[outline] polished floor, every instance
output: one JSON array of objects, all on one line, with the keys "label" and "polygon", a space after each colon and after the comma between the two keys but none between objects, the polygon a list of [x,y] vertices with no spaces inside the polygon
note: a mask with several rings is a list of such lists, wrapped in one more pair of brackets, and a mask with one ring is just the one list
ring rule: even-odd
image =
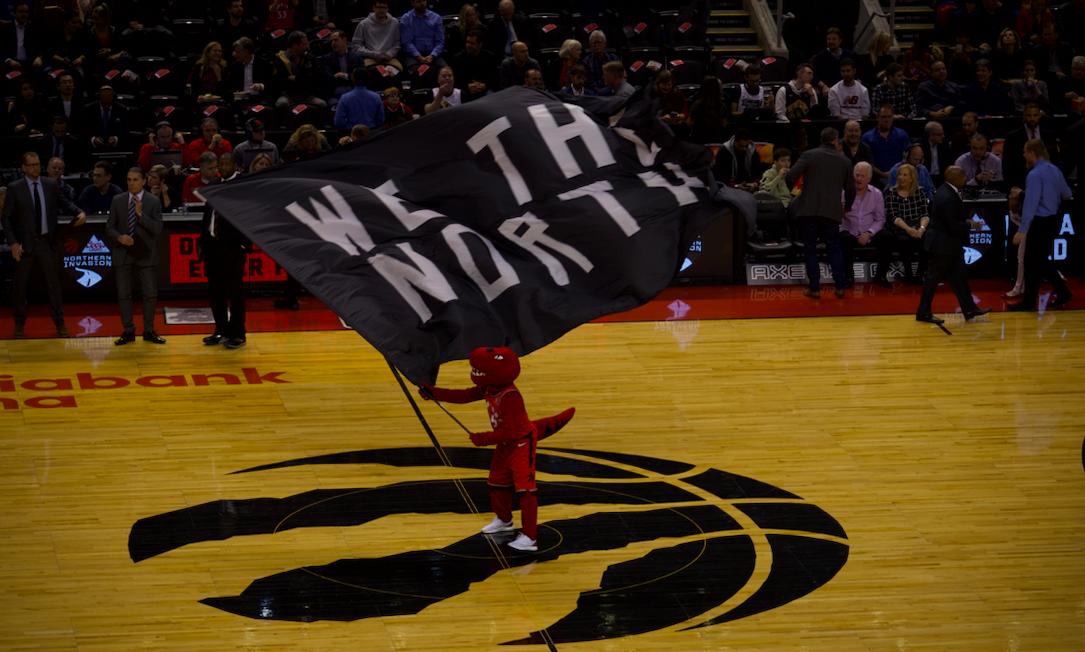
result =
[{"label": "polished floor", "polygon": [[[465,433],[431,402],[418,406],[434,434],[427,434],[383,358],[351,331],[251,332],[246,348],[203,347],[199,335],[170,332],[166,346],[137,341],[121,348],[102,336],[0,340],[0,560],[0,650],[70,651],[167,650],[537,650],[1080,651],[1085,645],[1085,312],[993,313],[971,324],[954,315],[952,295],[935,302],[954,336],[902,315],[708,319],[694,289],[671,289],[636,322],[587,324],[525,359],[519,385],[533,419],[576,406],[576,418],[539,447],[540,549],[535,555],[510,550],[507,535],[484,537],[478,529],[491,519],[484,483],[489,451],[471,448]],[[483,405],[446,406],[469,429],[487,427]],[[441,385],[466,386],[467,365],[453,362],[442,369]],[[805,310],[833,310],[834,301],[787,300]]]}]

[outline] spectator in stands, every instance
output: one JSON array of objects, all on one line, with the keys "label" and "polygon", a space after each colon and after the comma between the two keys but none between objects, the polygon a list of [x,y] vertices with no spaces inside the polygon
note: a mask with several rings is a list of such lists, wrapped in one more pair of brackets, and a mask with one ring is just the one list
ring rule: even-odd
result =
[{"label": "spectator in stands", "polygon": [[231,93],[249,93],[249,103],[257,103],[266,102],[278,97],[275,85],[275,74],[272,65],[262,58],[255,56],[256,46],[254,42],[247,37],[242,37],[233,43],[233,54],[234,62],[229,64],[226,77]]},{"label": "spectator in stands", "polygon": [[962,117],[961,123],[962,129],[955,133],[951,141],[951,149],[954,159],[970,151],[972,137],[977,133],[978,127],[978,117],[974,112],[968,111]]},{"label": "spectator in stands", "polygon": [[485,41],[488,47],[498,60],[514,55],[512,47],[515,42],[524,41],[531,36],[527,17],[522,13],[516,12],[514,3],[510,0],[502,0],[498,3],[497,14],[489,25]]},{"label": "spectator in stands", "polygon": [[211,39],[225,46],[228,44],[232,46],[241,38],[247,38],[254,42],[262,33],[255,21],[244,16],[244,0],[228,0],[227,17],[216,21]]},{"label": "spectator in stands", "polygon": [[173,34],[167,27],[170,21],[166,3],[159,0],[118,0],[116,6],[117,21],[122,31],[122,36],[128,41],[130,49],[136,56],[154,53],[165,53],[167,49],[165,46],[172,41]]},{"label": "spectator in stands", "polygon": [[162,165],[154,165],[149,170],[147,176],[147,190],[160,200],[164,212],[170,211],[173,204],[172,200],[169,195],[170,189],[166,181],[168,170]]},{"label": "spectator in stands", "polygon": [[[929,196],[916,182],[917,172],[911,165],[905,164],[898,169],[895,184],[889,187],[884,194],[887,231],[892,240],[891,247],[900,253],[903,264],[906,285],[922,285],[927,265],[926,251],[923,245],[923,236],[930,221],[929,210]],[[918,270],[913,274],[912,263],[918,259]]]},{"label": "spectator in stands", "polygon": [[956,157],[952,153],[950,146],[945,141],[945,129],[938,121],[929,121],[924,128],[924,137],[920,142],[923,152],[923,164],[928,168],[934,187],[939,187],[944,180],[944,170],[952,164]]},{"label": "spectator in stands", "polygon": [[[803,251],[809,287],[802,292],[804,296],[820,300],[820,269],[816,244],[819,236],[824,241],[836,287],[835,296],[844,299],[846,282],[842,253],[840,247],[840,228],[842,213],[852,210],[855,199],[855,186],[851,165],[837,150],[838,133],[831,127],[825,127],[820,134],[820,147],[803,153],[785,176],[788,186],[793,188],[800,177],[804,177],[803,191],[790,207],[798,221],[803,243]],[[844,193],[843,211],[841,211],[840,193],[842,189]]]},{"label": "spectator in stands", "polygon": [[920,84],[915,97],[916,110],[919,115],[931,119],[949,118],[955,110],[959,112],[962,102],[962,93],[960,87],[952,81],[948,81],[946,64],[941,61],[934,61],[930,67],[931,79]]},{"label": "spectator in stands", "polygon": [[859,58],[859,78],[869,90],[884,81],[887,67],[895,62],[894,58],[889,52],[891,45],[891,40],[888,32],[877,32],[872,36],[868,46],[868,53]]},{"label": "spectator in stands", "polygon": [[186,203],[198,203],[204,201],[194,193],[195,191],[207,186],[215,179],[219,177],[218,164],[218,157],[213,151],[206,151],[198,156],[199,170],[187,178],[183,186],[182,201]]},{"label": "spectator in stands", "polygon": [[444,51],[444,28],[442,19],[438,14],[427,9],[427,0],[411,0],[412,10],[404,14],[400,19],[400,34],[402,45],[408,56],[403,63],[409,70],[420,64],[443,68],[448,65],[441,56]]},{"label": "spectator in stands", "polygon": [[72,204],[76,204],[77,199],[75,189],[62,178],[66,169],[65,163],[59,156],[48,159],[46,174],[57,182],[62,195]]},{"label": "spectator in stands", "polygon": [[1033,140],[1043,141],[1045,148],[1044,159],[1058,166],[1061,160],[1060,143],[1057,133],[1048,127],[1041,126],[1042,112],[1037,104],[1033,103],[1026,106],[1023,113],[1023,124],[1007,133],[1003,149],[1004,154],[1002,160],[1003,174],[1007,187],[1024,187],[1027,171],[1023,157],[1013,154],[1023,150],[1026,142]]},{"label": "spectator in stands", "polygon": [[260,119],[250,119],[246,122],[245,127],[248,139],[233,148],[233,152],[243,163],[246,157],[246,152],[259,152],[267,155],[273,164],[278,164],[280,157],[279,151],[276,144],[266,139],[266,126]]},{"label": "spectator in stands", "polygon": [[43,55],[43,34],[37,25],[30,21],[30,4],[24,0],[15,0],[13,7],[13,20],[6,24],[0,25],[0,75],[6,75],[11,72],[18,71],[29,73],[41,70],[44,64]]},{"label": "spectator in stands", "polygon": [[108,213],[113,197],[122,192],[121,188],[111,182],[113,168],[111,164],[106,161],[99,161],[94,166],[92,173],[92,184],[84,188],[79,198],[78,205],[82,211],[89,214],[96,213]]},{"label": "spectator in stands", "polygon": [[344,146],[351,143],[359,141],[367,137],[372,133],[369,127],[363,124],[359,124],[352,127],[350,134],[340,138],[338,143],[340,147]]},{"label": "spectator in stands", "polygon": [[332,147],[326,137],[313,124],[303,124],[292,134],[284,151],[284,159],[286,150],[295,150],[301,158],[307,158],[323,152],[331,151]]},{"label": "spectator in stands", "polygon": [[373,3],[371,13],[357,25],[350,44],[351,49],[364,57],[364,65],[371,67],[379,65],[385,66],[390,65],[402,73],[403,65],[397,58],[401,48],[399,20],[389,14],[389,5],[387,1],[381,0]]},{"label": "spectator in stands", "polygon": [[844,136],[843,140],[839,142],[841,152],[849,161],[854,167],[859,161],[864,161],[873,164],[874,158],[873,152],[868,144],[862,141],[862,135],[860,123],[854,120],[849,120],[844,127]]},{"label": "spectator in stands", "polygon": [[497,64],[493,54],[489,51],[483,48],[483,32],[479,30],[473,30],[467,34],[464,50],[453,57],[452,67],[457,86],[461,92],[461,101],[466,102],[478,99],[498,89]]},{"label": "spectator in stands", "polygon": [[702,144],[715,143],[721,143],[726,140],[725,133],[730,115],[728,103],[723,99],[722,86],[718,78],[711,76],[706,76],[702,82],[691,107],[687,124],[691,131],[690,137],[693,142]]},{"label": "spectator in stands", "polygon": [[44,46],[45,60],[48,69],[66,69],[72,71],[76,77],[77,87],[85,83],[84,65],[93,48],[89,31],[83,29],[83,22],[78,12],[70,9],[63,14],[63,30],[47,32]]},{"label": "spectator in stands", "polygon": [[607,62],[603,67],[603,77],[604,87],[598,91],[598,96],[612,96],[626,98],[631,97],[635,88],[625,80],[625,66],[620,62]]},{"label": "spectator in stands", "polygon": [[597,93],[603,86],[602,69],[605,64],[612,61],[619,61],[617,55],[606,51],[607,37],[603,31],[596,29],[589,35],[589,46],[591,50],[581,61],[588,73],[586,87]]},{"label": "spectator in stands", "polygon": [[539,69],[539,64],[535,59],[530,57],[528,47],[525,43],[518,41],[512,45],[512,55],[506,58],[501,62],[499,72],[499,83],[500,89],[524,85],[524,79],[528,70]]},{"label": "spectator in stands", "polygon": [[200,125],[201,138],[193,140],[187,147],[187,160],[189,165],[196,163],[204,152],[210,151],[217,156],[233,151],[232,144],[221,136],[217,121],[213,118],[205,118]]},{"label": "spectator in stands", "polygon": [[761,88],[762,68],[757,64],[751,64],[743,71],[744,83],[739,86],[739,98],[731,104],[732,112],[736,119],[740,118],[744,121],[767,120],[775,120],[774,101],[774,96],[769,89]]},{"label": "spectator in stands", "polygon": [[684,124],[688,117],[688,109],[685,95],[675,86],[673,73],[664,69],[656,76],[654,87],[655,94],[660,98],[660,112],[659,116],[662,121],[669,124]]},{"label": "spectator in stands", "polygon": [[1022,78],[1013,82],[1011,89],[1011,96],[1015,112],[1019,113],[1023,112],[1026,105],[1035,102],[1043,111],[1051,107],[1048,85],[1044,81],[1037,78],[1037,70],[1033,61],[1030,59],[1025,61],[1021,74]]},{"label": "spectator in stands", "polygon": [[53,116],[63,116],[67,118],[69,131],[81,136],[87,129],[86,120],[86,98],[81,92],[77,92],[73,75],[67,71],[60,72],[55,80],[56,94],[46,105],[46,115]]},{"label": "spectator in stands", "polygon": [[763,172],[763,167],[753,142],[751,132],[744,128],[739,128],[731,139],[725,142],[718,150],[713,168],[713,172],[716,180],[727,185],[752,193],[756,192]]},{"label": "spectator in stands", "polygon": [[905,82],[909,88],[915,90],[924,82],[931,78],[931,64],[933,60],[927,36],[923,33],[919,33],[913,41],[911,47],[904,52],[902,58],[902,64],[905,76]]},{"label": "spectator in stands", "polygon": [[893,63],[886,67],[886,76],[885,81],[874,88],[871,97],[871,103],[875,110],[883,104],[888,102],[893,107],[893,117],[899,119],[912,118],[916,116],[916,107],[911,89],[904,82],[904,68],[899,64]]},{"label": "spectator in stands", "polygon": [[1085,0],[1071,0],[1056,8],[1055,13],[1055,18],[1062,27],[1062,29],[1067,35],[1075,52],[1085,53]]},{"label": "spectator in stands", "polygon": [[529,88],[535,88],[541,90],[546,90],[546,85],[543,79],[542,72],[536,69],[532,69],[527,71],[525,76],[524,87]]},{"label": "spectator in stands", "polygon": [[802,63],[795,67],[794,78],[777,91],[775,99],[775,109],[777,120],[784,121],[816,117],[810,114],[819,103],[817,91],[812,82],[813,76],[812,67],[806,63]]},{"label": "spectator in stands", "polygon": [[773,148],[773,165],[764,171],[759,186],[759,191],[772,194],[779,199],[786,209],[794,196],[800,193],[798,189],[790,190],[787,185],[785,177],[790,168],[791,162],[791,152],[786,148]]},{"label": "spectator in stands", "polygon": [[814,55],[811,60],[814,82],[823,94],[827,95],[832,87],[841,81],[842,77],[841,69],[841,62],[845,59],[853,61],[857,58],[855,53],[841,47],[842,39],[841,30],[835,27],[830,27],[825,33],[826,49]]},{"label": "spectator in stands", "polygon": [[299,0],[268,0],[267,4],[268,8],[268,16],[265,22],[264,27],[265,32],[272,35],[277,32],[292,32],[295,28],[295,10],[299,4]]},{"label": "spectator in stands", "polygon": [[1053,85],[1055,89],[1055,111],[1078,115],[1083,114],[1083,104],[1085,104],[1085,56],[1075,56],[1072,61],[1071,74],[1058,80]]},{"label": "spectator in stands", "polygon": [[1074,54],[1072,46],[1060,39],[1059,27],[1056,22],[1052,21],[1043,26],[1042,43],[1034,49],[1033,58],[1037,65],[1039,76],[1050,84],[1059,79],[1067,76],[1071,67]]},{"label": "spectator in stands", "polygon": [[39,135],[43,133],[44,104],[38,95],[31,77],[24,75],[19,84],[19,91],[14,100],[8,103],[7,107],[5,135],[26,136]]},{"label": "spectator in stands", "polygon": [[966,110],[973,112],[982,117],[1007,115],[1007,94],[1006,89],[996,82],[991,80],[992,72],[990,61],[981,58],[976,65],[976,81],[965,87],[962,92],[963,101]]},{"label": "spectator in stands", "polygon": [[[873,280],[876,285],[892,289],[892,285],[887,278],[892,252],[892,239],[885,231],[885,201],[880,190],[870,185],[872,170],[869,163],[861,162],[856,164],[853,171],[855,190],[854,200],[850,209],[846,209],[839,227],[839,239],[844,265],[846,288],[850,288],[854,283],[854,252],[856,248],[871,249],[877,250],[877,265]],[[846,202],[846,196],[842,193],[842,201]]]},{"label": "spectator in stands", "polygon": [[128,133],[129,109],[125,105],[114,101],[115,93],[111,85],[104,85],[99,88],[99,100],[88,105],[85,110],[87,123],[86,135],[90,135],[92,148],[97,151],[116,149],[120,143],[120,139]]},{"label": "spectator in stands", "polygon": [[1014,27],[1014,20],[1008,9],[1004,8],[999,0],[982,0],[981,4],[968,14],[968,21],[971,28],[971,40],[982,50],[991,51],[999,35],[1003,29]]},{"label": "spectator in stands", "polygon": [[873,167],[873,174],[876,185],[884,186],[888,177],[888,170],[901,160],[902,155],[910,143],[910,138],[904,130],[893,125],[894,117],[894,107],[886,101],[877,110],[877,126],[864,134],[861,139],[870,146],[874,158]]},{"label": "spectator in stands", "polygon": [[1016,79],[1023,67],[1026,57],[1026,53],[1021,44],[1015,31],[1007,29],[1003,31],[997,48],[986,57],[991,63],[991,68],[996,76],[996,80],[1007,85],[1003,80],[1009,80]]},{"label": "spectator in stands", "polygon": [[[146,172],[152,168],[152,154],[156,151],[172,151],[176,150],[182,152],[182,165],[187,166],[193,162],[188,158],[188,152],[184,143],[183,136],[175,131],[169,122],[161,121],[156,125],[154,130],[148,134],[149,142],[142,145],[137,158],[138,165]],[[177,174],[179,169],[170,171]]]},{"label": "spectator in stands", "polygon": [[839,67],[841,80],[831,87],[828,92],[828,107],[830,114],[838,119],[847,120],[861,120],[870,115],[871,111],[869,94],[866,88],[855,79],[856,68],[851,58],[845,58],[840,61]]},{"label": "spectator in stands", "polygon": [[190,75],[191,98],[193,102],[198,104],[215,103],[222,103],[228,92],[227,65],[224,59],[221,45],[217,42],[212,41],[205,46],[201,56],[194,65]]},{"label": "spectator in stands", "polygon": [[[288,38],[288,49],[278,53],[275,60],[277,84],[282,94],[274,104],[282,117],[290,107],[301,104],[312,105],[323,111],[328,108],[327,102],[316,95],[321,85],[319,60],[309,50],[308,38],[302,31],[292,31]],[[425,0],[416,0],[424,5]]]},{"label": "spectator in stands", "polygon": [[[946,62],[948,73],[947,78],[960,86],[966,85],[975,80],[974,70],[976,61],[984,54],[979,50],[971,45],[968,25],[962,24],[957,29],[954,35],[957,44],[952,50]],[[1016,40],[1016,33],[1009,29],[1011,37]]]},{"label": "spectator in stands", "polygon": [[970,151],[957,159],[955,165],[965,172],[967,186],[993,190],[1001,190],[1003,179],[1002,163],[1000,158],[989,151],[989,142],[985,135],[977,133],[972,138],[970,142]]},{"label": "spectator in stands", "polygon": [[112,25],[110,7],[105,4],[99,4],[92,9],[91,32],[92,51],[94,62],[93,72],[99,79],[115,69],[127,74],[126,78],[133,80],[138,78],[129,69],[133,64],[133,59],[125,49],[125,43],[119,31]]},{"label": "spectator in stands", "polygon": [[383,101],[385,109],[385,128],[391,128],[413,120],[413,111],[406,104],[402,102],[402,97],[398,88],[394,87],[390,87],[384,91]]},{"label": "spectator in stands", "polygon": [[462,103],[461,90],[455,87],[454,73],[452,69],[446,66],[440,70],[438,78],[438,87],[433,89],[434,97],[433,101],[424,105],[424,111],[426,116],[439,110],[458,106]]},{"label": "spectator in stands", "polygon": [[563,43],[559,52],[559,59],[553,63],[557,73],[553,84],[558,88],[563,88],[567,86],[571,83],[571,75],[572,69],[579,65],[582,57],[582,45],[577,39],[567,39]]},{"label": "spectator in stands", "polygon": [[[446,45],[445,52],[454,57],[465,50],[468,33],[477,30],[481,31],[485,28],[480,21],[475,7],[470,4],[464,4],[461,8],[458,20],[449,25],[446,34]],[[484,40],[481,35],[479,41]]]},{"label": "spectator in stands", "polygon": [[334,106],[338,103],[341,96],[351,90],[351,82],[353,71],[361,68],[365,73],[365,64],[362,55],[348,50],[349,42],[347,34],[342,29],[335,29],[330,36],[331,51],[321,57],[322,74],[325,81],[325,91],[324,98],[328,100],[330,106]]},{"label": "spectator in stands", "polygon": [[1024,41],[1034,45],[1040,43],[1042,39],[1042,26],[1054,19],[1054,14],[1049,9],[1048,0],[1024,0],[1016,22],[1016,32]]},{"label": "spectator in stands", "polygon": [[295,14],[295,25],[297,29],[306,31],[327,29],[332,30],[339,28],[333,20],[331,13],[335,8],[335,3],[330,0],[299,0]]},{"label": "spectator in stands", "polygon": [[355,125],[363,124],[374,130],[382,127],[385,122],[384,107],[380,96],[365,87],[366,71],[364,67],[356,67],[352,75],[354,89],[343,95],[336,110],[334,122],[335,126],[343,135],[347,135]]},{"label": "spectator in stands", "polygon": [[273,163],[268,155],[262,152],[255,157],[249,167],[249,172],[255,172],[272,167]]},{"label": "spectator in stands", "polygon": [[930,197],[936,189],[929,171],[923,163],[923,147],[919,144],[913,144],[906,149],[904,159],[896,164],[889,171],[886,183],[887,188],[897,185],[897,174],[902,166],[911,166],[917,175],[919,185]]},{"label": "spectator in stands", "polygon": [[587,73],[587,69],[583,65],[578,65],[573,68],[570,77],[570,84],[563,88],[559,92],[566,94],[577,96],[595,96],[596,92],[586,87]]}]

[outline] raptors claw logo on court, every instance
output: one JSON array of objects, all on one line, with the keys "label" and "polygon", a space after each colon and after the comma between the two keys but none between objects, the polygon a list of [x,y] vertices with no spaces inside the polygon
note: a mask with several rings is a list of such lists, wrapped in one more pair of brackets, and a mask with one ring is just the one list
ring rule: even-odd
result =
[{"label": "raptors claw logo on court", "polygon": [[[205,598],[201,602],[224,611],[255,619],[309,622],[319,620],[348,621],[419,613],[431,605],[464,593],[500,570],[538,563],[555,563],[581,553],[620,549],[642,542],[653,542],[654,549],[643,556],[607,566],[597,589],[580,593],[575,609],[547,627],[506,644],[566,643],[617,638],[673,627],[684,630],[725,623],[779,607],[812,592],[832,579],[849,557],[848,539],[841,525],[825,511],[795,495],[750,478],[680,462],[609,452],[553,448],[538,450],[537,471],[541,474],[582,479],[539,482],[549,513],[560,513],[560,505],[594,505],[595,514],[540,523],[538,553],[522,554],[508,549],[502,536],[474,534],[442,549],[410,550],[386,557],[341,559],[328,565],[303,567],[256,580],[238,596]],[[132,526],[129,553],[136,563],[187,545],[245,535],[273,534],[296,528],[357,526],[399,513],[471,513],[465,495],[475,504],[486,504],[487,489],[483,477],[460,480],[421,480],[365,489],[316,490],[280,499],[222,500],[142,519]],[[243,473],[317,464],[378,464],[399,467],[444,467],[438,450],[426,447],[367,450],[283,462],[236,472]],[[453,468],[488,469],[491,450],[451,447],[442,450]]]}]

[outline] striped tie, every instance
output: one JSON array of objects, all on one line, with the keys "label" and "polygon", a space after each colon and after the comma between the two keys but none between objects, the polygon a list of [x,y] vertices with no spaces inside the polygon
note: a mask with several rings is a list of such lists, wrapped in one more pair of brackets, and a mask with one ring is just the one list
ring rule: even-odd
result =
[{"label": "striped tie", "polygon": [[128,215],[128,236],[134,236],[137,219],[136,204],[136,196],[131,194]]}]

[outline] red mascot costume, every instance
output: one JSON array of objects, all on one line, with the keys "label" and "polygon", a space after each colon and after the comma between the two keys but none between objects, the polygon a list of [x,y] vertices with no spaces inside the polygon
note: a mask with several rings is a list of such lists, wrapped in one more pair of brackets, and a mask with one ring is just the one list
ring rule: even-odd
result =
[{"label": "red mascot costume", "polygon": [[573,416],[575,409],[571,408],[558,415],[533,422],[529,420],[521,394],[513,383],[520,373],[519,357],[508,347],[475,348],[469,359],[472,368],[471,377],[476,387],[460,390],[450,390],[423,384],[420,390],[422,398],[454,403],[465,403],[486,399],[492,431],[470,434],[471,441],[477,446],[497,445],[490,467],[488,482],[491,506],[496,516],[490,524],[482,528],[482,532],[488,534],[514,531],[512,512],[513,489],[518,495],[522,518],[522,533],[508,545],[518,550],[537,551],[537,521],[538,503],[535,476],[535,451],[537,442],[561,429]]}]

